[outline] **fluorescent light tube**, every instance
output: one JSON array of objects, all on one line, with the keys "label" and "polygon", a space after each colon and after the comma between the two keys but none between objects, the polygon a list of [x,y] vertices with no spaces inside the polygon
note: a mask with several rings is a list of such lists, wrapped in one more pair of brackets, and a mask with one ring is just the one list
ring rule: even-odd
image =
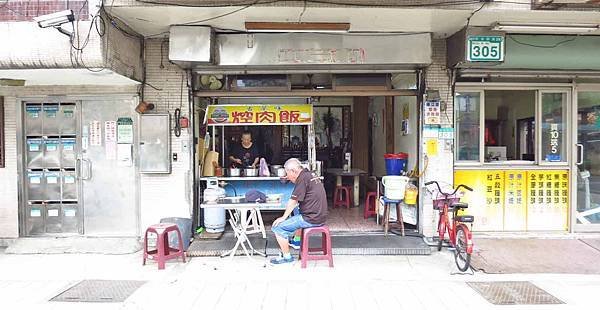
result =
[{"label": "fluorescent light tube", "polygon": [[535,24],[501,23],[497,23],[492,26],[492,30],[513,33],[549,34],[584,34],[593,32],[599,29],[599,24],[565,24],[543,23]]}]

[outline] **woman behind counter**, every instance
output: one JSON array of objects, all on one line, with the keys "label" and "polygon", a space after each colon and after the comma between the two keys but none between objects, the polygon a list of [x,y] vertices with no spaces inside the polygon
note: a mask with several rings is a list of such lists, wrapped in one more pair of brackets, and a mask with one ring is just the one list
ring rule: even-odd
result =
[{"label": "woman behind counter", "polygon": [[232,164],[232,166],[244,168],[247,167],[251,167],[255,168],[259,163],[260,155],[256,146],[252,141],[252,134],[247,131],[241,134],[241,141],[240,145],[235,146],[229,158]]}]

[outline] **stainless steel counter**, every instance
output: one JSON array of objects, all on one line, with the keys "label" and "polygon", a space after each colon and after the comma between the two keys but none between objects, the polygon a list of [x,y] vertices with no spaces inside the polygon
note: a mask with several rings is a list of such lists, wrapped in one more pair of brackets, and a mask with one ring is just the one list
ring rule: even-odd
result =
[{"label": "stainless steel counter", "polygon": [[242,176],[238,177],[202,177],[198,180],[205,181],[211,178],[216,178],[219,180],[224,180],[249,181],[263,181],[267,180],[274,181],[281,181],[281,177],[245,177]]},{"label": "stainless steel counter", "polygon": [[258,208],[262,210],[269,209],[274,209],[272,210],[280,209],[282,210],[286,207],[281,203],[234,203],[236,204],[230,203],[203,203],[199,205],[202,208],[213,208],[236,209],[247,209]]}]

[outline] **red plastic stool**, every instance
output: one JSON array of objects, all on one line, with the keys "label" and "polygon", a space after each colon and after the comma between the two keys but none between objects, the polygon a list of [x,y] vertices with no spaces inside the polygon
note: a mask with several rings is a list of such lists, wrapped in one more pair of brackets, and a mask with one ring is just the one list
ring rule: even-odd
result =
[{"label": "red plastic stool", "polygon": [[[329,267],[333,267],[332,247],[331,240],[330,232],[327,225],[320,226],[307,228],[302,229],[302,237],[300,253],[301,264],[301,268],[306,268],[307,262],[310,260],[329,260]],[[316,234],[321,232],[321,247],[317,248],[309,248],[309,238],[311,234]],[[322,254],[309,254],[317,251],[322,252]]]},{"label": "red plastic stool", "polygon": [[368,192],[366,196],[364,208],[364,219],[368,219],[371,216],[376,215],[377,192]]},{"label": "red plastic stool", "polygon": [[[181,257],[184,263],[186,262],[185,257],[185,253],[183,249],[183,242],[181,233],[176,224],[170,223],[162,223],[158,224],[155,224],[148,227],[145,233],[144,243],[143,264],[144,266],[147,259],[152,259],[158,261],[158,269],[160,270],[164,269],[166,260]],[[171,248],[169,244],[168,233],[174,230],[178,236],[178,249]],[[153,233],[157,235],[157,244],[155,250],[148,250],[148,233]]]},{"label": "red plastic stool", "polygon": [[352,186],[336,186],[334,193],[333,207],[343,206],[347,206],[345,207],[349,209],[352,203]]}]

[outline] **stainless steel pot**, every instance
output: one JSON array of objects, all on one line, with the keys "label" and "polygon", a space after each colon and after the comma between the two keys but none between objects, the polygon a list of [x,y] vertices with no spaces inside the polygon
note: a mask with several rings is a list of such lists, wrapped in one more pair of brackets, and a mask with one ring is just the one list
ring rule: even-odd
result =
[{"label": "stainless steel pot", "polygon": [[280,165],[270,165],[271,175],[279,177],[283,177],[287,175],[286,174],[284,167]]},{"label": "stainless steel pot", "polygon": [[254,177],[258,176],[258,169],[256,168],[244,168],[244,175],[247,177]]},{"label": "stainless steel pot", "polygon": [[233,177],[239,177],[241,174],[241,169],[239,168],[229,168],[228,171],[228,176]]}]

